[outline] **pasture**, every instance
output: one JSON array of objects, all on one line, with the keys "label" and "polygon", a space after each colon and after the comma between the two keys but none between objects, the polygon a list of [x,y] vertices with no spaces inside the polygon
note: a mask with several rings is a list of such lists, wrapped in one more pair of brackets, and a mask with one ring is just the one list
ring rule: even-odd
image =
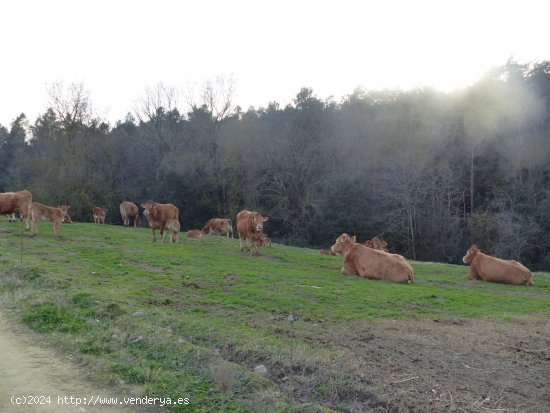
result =
[{"label": "pasture", "polygon": [[[44,335],[44,339],[86,369],[94,379],[119,393],[190,399],[191,405],[174,407],[174,411],[210,412],[215,411],[364,411],[387,412],[430,411],[522,411],[550,411],[550,275],[533,273],[534,286],[511,286],[467,280],[468,266],[413,262],[417,283],[406,285],[341,276],[342,257],[320,255],[318,251],[273,244],[273,248],[262,248],[260,258],[239,252],[239,240],[214,235],[190,240],[182,236],[178,244],[152,243],[150,229],[84,223],[62,224],[60,240],[54,239],[50,223],[40,223],[39,235],[33,238],[20,225],[3,218],[0,222],[0,301],[2,311]],[[265,365],[267,374],[254,373],[257,365]],[[287,319],[291,312],[299,317],[292,325]]]}]

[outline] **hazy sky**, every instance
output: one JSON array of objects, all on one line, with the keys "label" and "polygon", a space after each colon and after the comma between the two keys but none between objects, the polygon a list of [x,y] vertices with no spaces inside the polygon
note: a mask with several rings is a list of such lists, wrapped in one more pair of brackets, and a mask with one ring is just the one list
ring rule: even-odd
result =
[{"label": "hazy sky", "polygon": [[332,96],[337,100],[361,86],[366,89],[407,88],[429,85],[446,91],[472,83],[492,67],[502,65],[511,57],[522,63],[537,60],[550,60],[550,45],[547,19],[550,14],[549,0],[456,0],[353,1],[349,0],[279,0],[273,1],[251,0],[154,0],[8,0],[0,2],[0,124],[7,126],[23,111],[32,122],[46,110],[48,102],[47,86],[53,82],[83,82],[99,115],[112,122],[124,118],[147,88],[160,83],[184,90],[188,84],[201,84],[220,75],[234,77],[236,81],[236,101],[242,108],[265,106],[272,100],[284,105],[292,100],[302,87],[311,87],[320,99]]}]

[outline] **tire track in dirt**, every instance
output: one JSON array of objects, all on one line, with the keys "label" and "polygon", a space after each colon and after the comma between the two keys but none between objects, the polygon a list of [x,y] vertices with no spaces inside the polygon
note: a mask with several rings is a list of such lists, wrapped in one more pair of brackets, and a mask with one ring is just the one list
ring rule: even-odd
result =
[{"label": "tire track in dirt", "polygon": [[[74,412],[113,413],[131,413],[144,410],[119,406],[81,406],[58,404],[58,396],[89,398],[90,396],[113,397],[113,393],[105,389],[101,389],[89,382],[80,374],[77,366],[52,354],[52,350],[48,350],[33,343],[32,335],[24,334],[0,312],[0,413],[52,413],[56,412],[65,413]],[[33,405],[24,404],[14,404],[12,397],[31,396],[50,396],[50,403]],[[42,398],[42,402],[46,402],[46,398]]]}]

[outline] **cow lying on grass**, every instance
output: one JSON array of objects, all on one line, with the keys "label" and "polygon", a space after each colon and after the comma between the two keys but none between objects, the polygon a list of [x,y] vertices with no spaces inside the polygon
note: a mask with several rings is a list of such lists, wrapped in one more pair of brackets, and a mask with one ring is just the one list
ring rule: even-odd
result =
[{"label": "cow lying on grass", "polygon": [[366,241],[364,245],[367,247],[378,250],[388,252],[387,245],[387,241],[379,239],[378,237],[375,237],[371,240]]},{"label": "cow lying on grass", "polygon": [[410,283],[414,282],[414,272],[410,264],[401,255],[388,253],[370,248],[356,242],[356,237],[351,237],[344,232],[336,241],[331,250],[336,254],[345,256],[341,272],[345,275],[358,275],[365,278],[383,280],[405,283]]},{"label": "cow lying on grass", "polygon": [[202,238],[203,234],[204,233],[200,230],[194,229],[186,232],[186,237],[189,238]]},{"label": "cow lying on grass", "polygon": [[70,206],[68,205],[61,205],[57,208],[48,206],[39,203],[33,202],[31,209],[32,233],[33,236],[37,234],[38,232],[37,226],[40,219],[44,219],[48,220],[52,223],[55,236],[59,238],[59,229]]},{"label": "cow lying on grass", "polygon": [[477,280],[481,279],[485,281],[499,283],[519,285],[532,285],[532,278],[530,270],[517,261],[511,260],[505,260],[484,254],[480,250],[476,245],[472,245],[468,250],[466,254],[463,258],[463,262],[469,265],[469,272],[468,279],[473,280]]}]

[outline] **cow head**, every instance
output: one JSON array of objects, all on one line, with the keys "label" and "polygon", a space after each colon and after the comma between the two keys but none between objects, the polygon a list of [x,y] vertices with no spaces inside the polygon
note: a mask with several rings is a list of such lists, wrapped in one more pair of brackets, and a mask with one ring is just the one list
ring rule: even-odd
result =
[{"label": "cow head", "polygon": [[335,244],[331,247],[331,251],[337,255],[346,255],[349,250],[350,250],[352,246],[356,244],[356,236],[350,237],[348,234],[344,233],[339,236],[336,240]]},{"label": "cow head", "polygon": [[367,247],[374,249],[388,252],[387,246],[387,242],[384,240],[379,239],[378,237],[375,237],[371,240],[366,241],[364,245]]},{"label": "cow head", "polygon": [[[58,207],[61,212],[61,220],[62,222],[66,220],[64,219],[68,216],[67,213],[70,208],[70,205],[59,205]],[[69,220],[70,222],[70,217]]]},{"label": "cow head", "polygon": [[141,206],[144,210],[143,214],[146,216],[148,216],[153,210],[156,203],[154,201],[150,200],[147,201],[141,204]]},{"label": "cow head", "polygon": [[260,213],[256,212],[254,212],[249,218],[251,226],[255,229],[256,232],[261,233],[263,229],[264,222],[268,222],[268,217],[263,217]]},{"label": "cow head", "polygon": [[463,258],[463,262],[466,264],[470,264],[474,257],[480,250],[477,245],[473,244],[468,250],[466,254]]}]

